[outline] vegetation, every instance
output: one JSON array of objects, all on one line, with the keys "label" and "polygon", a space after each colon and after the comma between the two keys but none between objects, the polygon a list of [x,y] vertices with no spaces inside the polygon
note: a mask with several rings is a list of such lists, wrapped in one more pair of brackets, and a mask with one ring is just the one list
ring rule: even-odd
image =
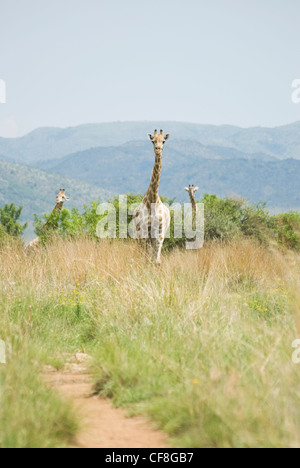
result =
[{"label": "vegetation", "polygon": [[66,359],[65,353],[86,352],[93,356],[92,370],[97,391],[135,414],[146,414],[170,435],[172,444],[182,447],[300,447],[299,368],[292,361],[292,342],[299,337],[299,290],[300,256],[296,253],[270,249],[254,240],[246,237],[225,243],[210,241],[199,252],[188,252],[176,249],[164,255],[163,266],[158,269],[152,266],[144,252],[133,242],[111,241],[105,240],[97,243],[92,239],[54,239],[28,257],[17,242],[0,248],[0,338],[11,344],[7,365],[0,368],[0,446],[64,446],[76,431],[76,419],[68,407],[51,391],[45,388],[40,375],[45,364],[61,367]]},{"label": "vegetation", "polygon": [[279,215],[274,218],[276,223],[276,230],[277,240],[280,244],[289,248],[300,250],[300,213],[291,212],[292,213],[287,213]]},{"label": "vegetation", "polygon": [[0,223],[0,245],[5,241],[7,240],[8,236],[3,226]]},{"label": "vegetation", "polygon": [[22,226],[19,222],[22,212],[22,207],[16,208],[14,203],[10,204],[6,204],[2,209],[0,206],[0,224],[1,228],[0,233],[0,239],[2,230],[2,238],[4,233],[10,236],[19,238],[24,232],[27,227],[27,222]]},{"label": "vegetation", "polygon": [[[273,216],[267,211],[265,203],[251,204],[243,199],[226,198],[222,199],[214,195],[205,194],[200,202],[204,204],[205,214],[205,241],[218,240],[226,242],[239,238],[251,238],[266,245],[277,244],[278,246],[300,250],[300,213],[294,212]],[[60,212],[45,214],[42,218],[35,215],[35,222],[36,234],[43,239],[48,238],[55,232],[64,237],[78,238],[86,236],[97,240],[97,224],[107,215],[107,211],[102,214],[97,213],[98,202],[93,202],[89,205],[85,205],[82,213],[77,209],[68,210],[64,209]],[[185,247],[185,236],[179,239],[174,237],[175,218],[176,209],[173,201],[163,196],[162,201],[170,206],[171,212],[171,220],[170,237],[165,240],[164,249],[171,250],[177,247]],[[132,208],[142,202],[143,195],[127,194],[127,206],[121,207],[129,213],[121,228],[122,232],[127,232],[132,219]],[[118,239],[120,231],[119,218],[120,209],[118,196],[107,201],[115,209],[116,217],[116,236]],[[43,233],[42,228],[45,222],[53,229]]]},{"label": "vegetation", "polygon": [[[0,335],[10,341],[12,346],[12,352],[5,367],[0,365],[0,395],[1,399],[0,416],[0,448],[53,448],[67,446],[78,429],[77,417],[69,404],[59,398],[57,394],[48,388],[41,377],[41,359],[37,359],[41,354],[36,342],[32,344],[21,320],[8,323],[8,316],[2,315],[8,304],[1,307]],[[36,303],[33,308],[36,313]]]},{"label": "vegetation", "polygon": [[[292,361],[292,343],[300,334],[299,308],[300,238],[300,215],[294,212],[271,217],[263,204],[251,205],[242,200],[205,195],[202,201],[205,205],[205,227],[206,243],[201,251],[189,252],[184,249],[184,240],[170,239],[166,241],[163,266],[158,269],[152,265],[145,251],[133,240],[99,240],[95,234],[97,224],[103,215],[97,214],[97,202],[85,206],[83,212],[73,209],[36,218],[37,233],[43,236],[42,226],[46,220],[52,228],[43,238],[44,243],[28,256],[18,238],[24,227],[17,222],[22,211],[12,205],[4,207],[0,233],[0,339],[6,341],[8,351],[7,365],[0,365],[0,447],[61,447],[69,445],[78,428],[77,419],[69,405],[45,385],[42,376],[43,365],[63,366],[68,353],[85,352],[93,357],[91,368],[97,393],[112,398],[114,404],[129,408],[132,414],[146,414],[170,435],[171,444],[182,447],[300,447],[300,413],[298,399],[298,368]],[[129,195],[128,204],[139,203],[142,195]],[[112,201],[117,213],[120,208],[118,197]],[[128,216],[125,227],[132,219]],[[118,234],[123,226],[117,225]]]}]

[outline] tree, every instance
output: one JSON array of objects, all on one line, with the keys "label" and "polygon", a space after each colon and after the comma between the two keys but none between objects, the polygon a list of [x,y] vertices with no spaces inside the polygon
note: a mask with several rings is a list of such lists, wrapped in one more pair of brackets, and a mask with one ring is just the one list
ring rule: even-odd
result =
[{"label": "tree", "polygon": [[19,206],[18,209],[13,202],[10,204],[6,204],[2,209],[0,206],[0,224],[5,232],[9,235],[15,237],[21,237],[21,236],[27,227],[27,223],[23,224],[25,225],[20,224],[19,220],[21,216],[23,207]]}]

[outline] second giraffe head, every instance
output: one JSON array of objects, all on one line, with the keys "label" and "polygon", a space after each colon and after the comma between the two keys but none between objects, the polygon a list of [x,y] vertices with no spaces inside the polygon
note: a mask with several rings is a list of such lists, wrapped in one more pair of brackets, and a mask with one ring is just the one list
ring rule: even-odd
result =
[{"label": "second giraffe head", "polygon": [[56,202],[57,204],[62,203],[66,202],[64,201],[68,201],[70,200],[69,197],[67,197],[65,193],[65,189],[60,189],[58,194],[56,198]]},{"label": "second giraffe head", "polygon": [[160,154],[162,151],[163,150],[165,141],[169,138],[170,135],[168,134],[167,133],[164,137],[163,130],[160,130],[160,133],[157,132],[157,130],[154,131],[154,136],[153,136],[150,134],[148,134],[148,137],[152,142],[154,146],[154,151],[156,155]]},{"label": "second giraffe head", "polygon": [[199,187],[194,187],[194,185],[189,185],[189,187],[185,187],[185,189],[190,195],[190,196],[194,198],[195,192],[199,190]]}]

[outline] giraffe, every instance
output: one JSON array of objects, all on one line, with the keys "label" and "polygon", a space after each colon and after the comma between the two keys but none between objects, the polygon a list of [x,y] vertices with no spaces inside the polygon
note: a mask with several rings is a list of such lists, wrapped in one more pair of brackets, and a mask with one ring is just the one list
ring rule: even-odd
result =
[{"label": "giraffe", "polygon": [[155,264],[160,265],[161,261],[161,252],[166,233],[170,224],[170,211],[162,202],[159,196],[159,187],[162,165],[162,153],[165,141],[169,138],[169,134],[164,135],[163,130],[161,130],[159,134],[156,129],[153,136],[149,133],[148,136],[154,147],[155,159],[154,167],[152,173],[150,184],[141,204],[135,209],[133,217],[133,223],[135,230],[135,237],[138,239],[146,239],[151,242],[154,248],[154,260]]},{"label": "giraffe", "polygon": [[[56,198],[56,204],[53,210],[52,209],[52,213],[59,212],[62,210],[65,201],[69,201],[69,197],[67,197],[65,193],[65,189],[60,189],[58,194]],[[25,250],[28,252],[35,248],[37,246],[38,246],[40,240],[38,236],[26,246]],[[43,226],[41,230],[42,235],[43,234],[45,233],[50,229],[51,225],[51,224],[48,220]]]},{"label": "giraffe", "polygon": [[194,185],[189,185],[189,188],[185,187],[185,189],[189,194],[192,207],[192,227],[194,231],[196,229],[196,225],[197,209],[198,209],[197,206],[195,199],[195,192],[199,190],[199,187],[194,187]]},{"label": "giraffe", "polygon": [[189,185],[189,188],[185,187],[185,190],[189,193],[190,199],[192,205],[193,215],[193,224],[196,217],[197,209],[197,205],[195,199],[195,192],[199,190],[199,187],[194,187],[194,185]]}]

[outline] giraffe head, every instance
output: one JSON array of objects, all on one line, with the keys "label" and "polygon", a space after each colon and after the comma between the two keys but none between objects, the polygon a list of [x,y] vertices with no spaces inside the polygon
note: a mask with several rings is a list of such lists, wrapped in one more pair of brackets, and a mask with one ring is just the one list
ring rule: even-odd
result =
[{"label": "giraffe head", "polygon": [[194,187],[194,185],[191,186],[190,184],[188,188],[186,187],[185,186],[185,190],[189,193],[192,198],[194,198],[195,194],[195,192],[199,190],[199,187]]},{"label": "giraffe head", "polygon": [[70,198],[66,196],[65,191],[65,189],[60,189],[58,194],[56,198],[56,203],[58,204],[66,202],[64,201],[69,201],[70,199]]},{"label": "giraffe head", "polygon": [[160,133],[157,132],[157,130],[154,131],[154,136],[153,136],[150,134],[148,134],[148,137],[152,142],[154,146],[154,151],[156,155],[160,154],[162,151],[163,150],[165,141],[169,138],[170,135],[168,134],[167,133],[164,137],[163,130],[160,130]]}]

